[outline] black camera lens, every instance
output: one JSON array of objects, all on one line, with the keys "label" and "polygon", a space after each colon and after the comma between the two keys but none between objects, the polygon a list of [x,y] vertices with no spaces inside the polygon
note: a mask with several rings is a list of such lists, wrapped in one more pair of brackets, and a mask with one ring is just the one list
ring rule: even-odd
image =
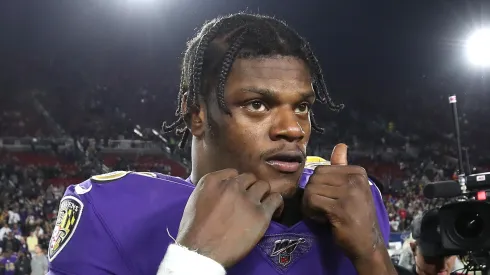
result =
[{"label": "black camera lens", "polygon": [[484,229],[484,222],[479,214],[474,212],[468,212],[464,213],[461,213],[459,217],[456,218],[455,223],[455,227],[456,233],[462,237],[462,238],[471,239],[479,237],[482,233]]}]

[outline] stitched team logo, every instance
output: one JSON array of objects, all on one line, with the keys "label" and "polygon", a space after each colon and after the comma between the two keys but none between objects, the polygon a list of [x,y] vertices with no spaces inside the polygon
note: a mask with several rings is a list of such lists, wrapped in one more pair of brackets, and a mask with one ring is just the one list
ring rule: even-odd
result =
[{"label": "stitched team logo", "polygon": [[284,239],[275,241],[274,246],[274,247],[271,254],[269,255],[272,257],[277,257],[277,260],[280,265],[285,266],[289,265],[291,263],[292,255],[292,254],[295,250],[299,244],[304,243],[307,241],[303,238],[299,238],[297,239]]},{"label": "stitched team logo", "polygon": [[48,252],[48,258],[51,262],[61,251],[68,242],[72,236],[77,226],[81,216],[83,208],[83,203],[78,199],[71,196],[67,196],[62,199],[58,212],[58,215],[52,235],[49,243]]},{"label": "stitched team logo", "polygon": [[282,274],[287,273],[288,269],[298,260],[309,252],[313,244],[314,237],[308,234],[294,233],[283,233],[285,234],[269,235],[265,235],[258,245],[264,256],[275,266],[277,271]]}]

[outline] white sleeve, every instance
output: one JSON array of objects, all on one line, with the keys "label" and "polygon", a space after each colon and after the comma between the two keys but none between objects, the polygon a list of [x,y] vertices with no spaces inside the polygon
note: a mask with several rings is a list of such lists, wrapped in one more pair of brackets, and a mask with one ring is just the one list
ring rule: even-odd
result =
[{"label": "white sleeve", "polygon": [[192,275],[196,274],[217,275],[226,275],[226,271],[222,265],[211,259],[181,246],[174,244],[170,244],[168,248],[165,256],[156,275]]}]

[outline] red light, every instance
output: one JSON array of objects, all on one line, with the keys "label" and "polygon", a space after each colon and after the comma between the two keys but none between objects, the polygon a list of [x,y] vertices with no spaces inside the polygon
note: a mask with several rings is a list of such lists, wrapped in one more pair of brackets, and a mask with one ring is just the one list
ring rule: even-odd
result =
[{"label": "red light", "polygon": [[485,201],[487,197],[486,192],[487,191],[479,191],[477,194],[477,200],[480,201]]}]

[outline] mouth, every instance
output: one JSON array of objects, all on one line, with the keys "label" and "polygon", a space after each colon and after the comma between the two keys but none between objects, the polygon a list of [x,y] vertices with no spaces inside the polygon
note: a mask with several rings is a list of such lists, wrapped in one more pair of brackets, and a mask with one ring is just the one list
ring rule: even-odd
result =
[{"label": "mouth", "polygon": [[285,151],[287,152],[282,152],[275,154],[271,156],[266,159],[266,163],[278,171],[282,173],[294,173],[298,171],[301,167],[302,163],[304,162],[305,158],[304,154],[298,151]]}]

